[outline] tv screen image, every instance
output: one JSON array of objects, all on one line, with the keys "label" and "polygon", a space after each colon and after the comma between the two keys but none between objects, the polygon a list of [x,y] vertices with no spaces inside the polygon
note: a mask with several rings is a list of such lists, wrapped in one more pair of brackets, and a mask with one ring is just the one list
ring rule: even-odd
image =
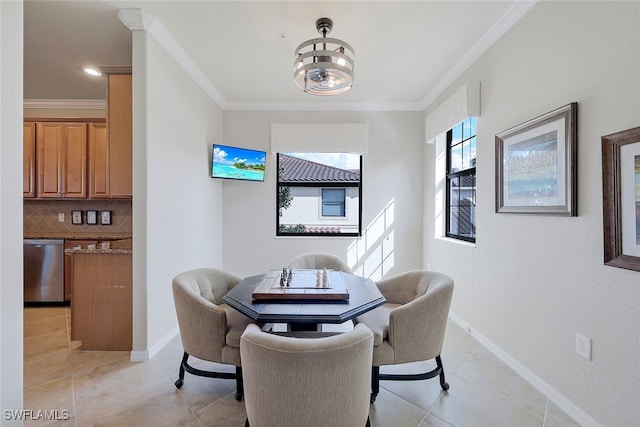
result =
[{"label": "tv screen image", "polygon": [[211,175],[214,178],[234,179],[239,180],[260,181],[264,181],[266,155],[265,151],[254,150],[245,148],[235,147],[218,144],[213,144]]}]

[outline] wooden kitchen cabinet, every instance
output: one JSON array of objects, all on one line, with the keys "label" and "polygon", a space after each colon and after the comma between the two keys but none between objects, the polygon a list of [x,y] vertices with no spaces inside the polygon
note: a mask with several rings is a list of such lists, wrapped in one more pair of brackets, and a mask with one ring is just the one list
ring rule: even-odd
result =
[{"label": "wooden kitchen cabinet", "polygon": [[23,125],[23,198],[32,198],[36,197],[36,124],[32,122],[25,122]]},{"label": "wooden kitchen cabinet", "polygon": [[86,198],[87,194],[86,176],[87,166],[87,123],[75,122],[38,122],[36,128],[37,197],[44,198]]},{"label": "wooden kitchen cabinet", "polygon": [[[64,258],[64,301],[71,301],[73,285],[73,254],[69,254],[65,253]],[[67,249],[67,243],[65,240],[65,249]]]},{"label": "wooden kitchen cabinet", "polygon": [[89,126],[89,198],[106,198],[110,197],[109,162],[109,149],[106,124],[102,123],[91,123]]},{"label": "wooden kitchen cabinet", "polygon": [[111,198],[132,198],[132,74],[109,74],[108,79],[107,110],[108,152],[109,193]]},{"label": "wooden kitchen cabinet", "polygon": [[65,253],[64,258],[64,301],[71,301],[73,286],[73,266],[74,254],[65,252],[67,249],[73,249],[76,247],[86,248],[90,244],[98,244],[98,240],[66,240],[65,238],[64,245]]},{"label": "wooden kitchen cabinet", "polygon": [[73,257],[73,286],[71,304],[72,340],[82,341],[82,350],[109,351],[127,351],[132,349],[132,257],[130,253],[75,253]]}]

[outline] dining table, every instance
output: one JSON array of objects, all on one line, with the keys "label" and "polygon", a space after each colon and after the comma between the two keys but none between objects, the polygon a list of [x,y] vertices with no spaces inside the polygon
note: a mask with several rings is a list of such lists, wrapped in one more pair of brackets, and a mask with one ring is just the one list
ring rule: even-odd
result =
[{"label": "dining table", "polygon": [[[331,293],[332,289],[325,290],[329,296],[323,295],[324,290],[307,289],[308,296],[301,295],[299,288],[297,294],[291,295],[295,289],[284,284],[280,285],[277,280],[273,285],[266,283],[270,277],[276,277],[279,272],[273,271],[244,278],[222,298],[225,303],[258,323],[286,323],[289,330],[312,331],[321,331],[321,324],[341,324],[386,303],[385,299],[371,279],[345,272],[330,271],[331,278],[336,278],[335,292]],[[311,273],[311,277],[320,276],[320,271],[304,271],[294,270],[294,275],[299,275]],[[265,287],[273,290],[273,298],[265,292],[261,292]],[[307,287],[314,288],[313,282]]]}]

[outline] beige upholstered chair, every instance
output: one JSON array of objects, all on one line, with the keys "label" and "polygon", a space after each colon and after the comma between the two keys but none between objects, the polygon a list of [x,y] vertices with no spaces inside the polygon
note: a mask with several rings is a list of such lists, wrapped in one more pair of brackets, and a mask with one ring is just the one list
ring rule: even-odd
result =
[{"label": "beige upholstered chair", "polygon": [[246,426],[257,427],[265,426],[294,427],[349,427],[369,425],[369,400],[373,338],[371,331],[364,325],[357,325],[354,329],[344,333],[323,338],[295,338],[275,335],[263,332],[255,325],[249,325],[241,338],[241,352],[245,382],[245,406],[247,414]]},{"label": "beige upholstered chair", "polygon": [[353,272],[346,263],[340,258],[334,255],[325,253],[306,253],[297,256],[291,260],[288,267],[294,269],[322,269],[324,268],[351,273]]},{"label": "beige upholstered chair", "polygon": [[[236,399],[241,401],[243,392],[240,352],[240,337],[247,325],[253,321],[249,318],[222,302],[222,297],[240,281],[240,277],[218,269],[204,268],[183,272],[174,278],[172,284],[175,305],[184,353],[180,366],[179,377],[175,384],[176,388],[182,388],[185,371],[195,375],[236,380]],[[189,355],[207,361],[236,366],[235,372],[226,372],[206,371],[194,368],[188,364]]]},{"label": "beige upholstered chair", "polygon": [[[441,273],[426,271],[412,271],[382,280],[376,283],[387,302],[383,305],[356,318],[356,323],[364,323],[374,332],[374,341],[371,402],[374,402],[379,390],[379,380],[394,380],[398,381],[421,380],[438,376],[443,390],[447,390],[449,386],[445,380],[445,376],[440,355],[442,348],[454,284],[452,279]],[[431,371],[418,374],[380,374],[380,366],[435,359],[437,367]]]}]

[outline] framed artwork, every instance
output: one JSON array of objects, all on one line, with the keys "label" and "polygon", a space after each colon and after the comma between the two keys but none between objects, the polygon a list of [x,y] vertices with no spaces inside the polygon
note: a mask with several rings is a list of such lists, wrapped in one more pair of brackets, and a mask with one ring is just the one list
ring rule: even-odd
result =
[{"label": "framed artwork", "polygon": [[577,103],[574,102],[504,131],[495,136],[496,160],[496,213],[536,214],[566,216],[577,216]]},{"label": "framed artwork", "polygon": [[602,137],[603,187],[603,220],[604,242],[604,263],[611,266],[633,270],[640,271],[640,127],[638,127]]}]

